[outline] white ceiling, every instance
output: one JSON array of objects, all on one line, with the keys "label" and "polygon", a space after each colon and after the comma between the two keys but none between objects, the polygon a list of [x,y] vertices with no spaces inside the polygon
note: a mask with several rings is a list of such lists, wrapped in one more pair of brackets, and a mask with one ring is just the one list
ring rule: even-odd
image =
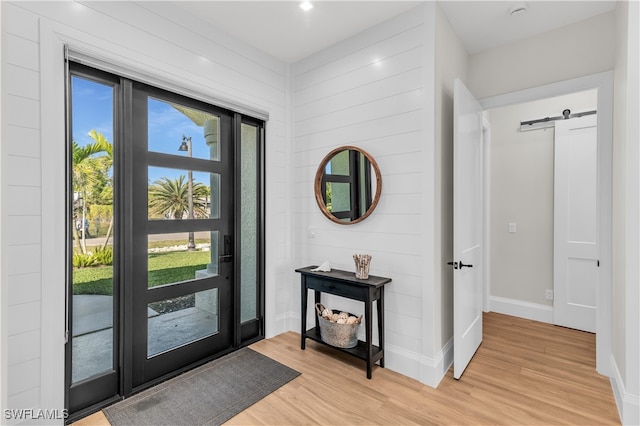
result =
[{"label": "white ceiling", "polygon": [[292,63],[321,50],[418,5],[421,2],[389,1],[314,1],[312,10],[305,12],[299,6],[300,1],[181,1],[175,3],[192,14],[235,37],[283,61]]},{"label": "white ceiling", "polygon": [[[306,13],[298,7],[299,1],[182,1],[174,3],[194,16],[259,49],[285,62],[293,63],[416,6],[422,2],[408,1],[325,1],[313,1],[315,7]],[[440,1],[442,8],[468,52],[472,54],[504,44],[516,41],[591,17],[615,9],[615,1],[534,1],[503,0],[499,1]],[[528,11],[510,16],[510,9],[525,4]]]}]

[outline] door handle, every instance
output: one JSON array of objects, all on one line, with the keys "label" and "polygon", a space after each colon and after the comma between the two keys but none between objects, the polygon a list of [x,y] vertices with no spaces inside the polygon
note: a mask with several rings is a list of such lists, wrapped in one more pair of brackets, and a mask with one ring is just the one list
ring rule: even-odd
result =
[{"label": "door handle", "polygon": [[226,262],[231,262],[233,257],[232,254],[233,250],[232,245],[232,236],[230,235],[224,235],[223,246],[223,255],[219,256],[219,262],[225,263]]},{"label": "door handle", "polygon": [[224,255],[229,255],[232,253],[233,249],[233,242],[232,235],[224,235]]},{"label": "door handle", "polygon": [[452,265],[454,270],[461,269],[465,267],[471,268],[474,266],[471,264],[465,264],[462,261],[458,262],[447,262],[447,265]]}]

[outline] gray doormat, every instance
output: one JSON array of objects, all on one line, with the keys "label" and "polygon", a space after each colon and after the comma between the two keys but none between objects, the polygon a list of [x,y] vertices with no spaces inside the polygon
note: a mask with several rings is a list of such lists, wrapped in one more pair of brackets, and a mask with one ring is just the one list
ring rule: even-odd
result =
[{"label": "gray doormat", "polygon": [[300,373],[248,348],[244,348],[192,370],[108,407],[103,411],[112,426],[133,425],[137,426],[150,425],[220,425],[299,375]]}]

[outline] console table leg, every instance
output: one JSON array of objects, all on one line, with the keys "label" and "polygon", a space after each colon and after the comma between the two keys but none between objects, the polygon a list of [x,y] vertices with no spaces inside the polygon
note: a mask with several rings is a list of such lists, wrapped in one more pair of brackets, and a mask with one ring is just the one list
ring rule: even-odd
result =
[{"label": "console table leg", "polygon": [[[314,299],[316,304],[319,303],[321,303],[321,292],[316,290],[314,292]],[[315,304],[313,308],[313,309],[315,320],[315,326],[318,331],[320,326],[319,323],[319,319],[317,314],[315,310]]]},{"label": "console table leg", "polygon": [[[380,350],[384,350],[384,291],[384,287],[380,291],[380,296],[377,302],[377,317],[378,323],[379,343]],[[379,362],[380,367],[384,369],[384,351],[382,357]]]},{"label": "console table leg", "polygon": [[367,351],[366,358],[367,378],[371,380],[372,374],[372,359],[373,355],[372,344],[372,303],[370,299],[365,302],[365,322],[366,332],[365,330]]},{"label": "console table leg", "polygon": [[307,289],[304,275],[301,280],[301,349],[304,350],[306,345],[306,330],[307,324],[306,326],[307,304]]}]

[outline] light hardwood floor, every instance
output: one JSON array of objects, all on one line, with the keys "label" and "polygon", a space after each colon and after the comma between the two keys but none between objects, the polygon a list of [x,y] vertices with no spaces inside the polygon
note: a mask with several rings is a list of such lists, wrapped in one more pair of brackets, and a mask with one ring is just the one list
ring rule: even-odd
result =
[{"label": "light hardwood floor", "polygon": [[[363,361],[345,355],[329,347],[307,340],[307,350],[300,350],[300,334],[290,332],[253,344],[251,348],[301,372],[301,376],[266,397],[229,421],[228,425],[371,424],[472,424],[545,425],[568,424],[597,425],[620,424],[609,380],[595,372],[595,335],[542,323],[493,313],[484,315],[484,341],[460,380],[453,379],[451,369],[436,390],[388,369],[375,367],[371,381],[366,379]],[[110,425],[101,412],[79,421],[75,425]]]}]

